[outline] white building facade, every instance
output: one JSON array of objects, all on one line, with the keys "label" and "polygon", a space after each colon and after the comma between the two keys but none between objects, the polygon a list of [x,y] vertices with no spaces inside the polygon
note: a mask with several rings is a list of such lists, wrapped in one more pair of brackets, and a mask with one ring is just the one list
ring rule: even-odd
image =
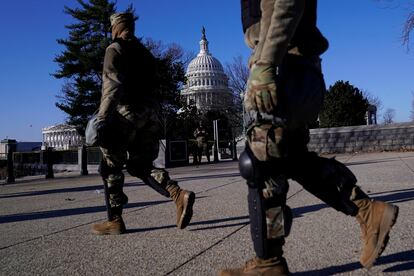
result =
[{"label": "white building facade", "polygon": [[233,96],[231,91],[228,86],[228,79],[219,60],[212,56],[208,48],[208,41],[205,34],[205,30],[203,27],[202,32],[202,38],[200,42],[200,51],[196,58],[195,58],[190,62],[186,72],[187,81],[182,90],[181,94],[189,105],[192,101],[196,105],[198,109],[203,111],[210,110],[225,109],[225,108],[233,105]]},{"label": "white building facade", "polygon": [[83,144],[83,137],[79,135],[75,127],[70,125],[64,124],[60,124],[53,126],[47,127],[42,129],[42,137],[43,135],[42,147],[52,147],[56,149],[65,150],[72,148],[77,148]]}]

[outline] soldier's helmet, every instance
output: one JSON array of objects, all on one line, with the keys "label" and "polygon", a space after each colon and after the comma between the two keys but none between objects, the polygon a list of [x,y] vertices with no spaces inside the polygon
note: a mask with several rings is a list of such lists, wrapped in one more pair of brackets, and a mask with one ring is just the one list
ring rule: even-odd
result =
[{"label": "soldier's helmet", "polygon": [[128,12],[124,12],[122,13],[115,13],[110,16],[111,28],[118,24],[123,23],[132,24],[134,23],[136,19],[132,13]]}]

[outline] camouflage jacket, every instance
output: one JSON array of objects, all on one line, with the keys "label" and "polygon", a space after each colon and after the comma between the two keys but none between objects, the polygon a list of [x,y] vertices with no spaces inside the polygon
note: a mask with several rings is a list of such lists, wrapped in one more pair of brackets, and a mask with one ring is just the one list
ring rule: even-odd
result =
[{"label": "camouflage jacket", "polygon": [[[318,56],[328,49],[328,41],[325,39],[316,26],[316,16],[317,0],[241,0],[243,27],[245,34],[245,39],[248,46],[255,49],[250,63],[268,63],[276,65],[282,64],[283,58],[287,52],[298,55],[309,56]],[[260,9],[257,8],[260,4]]]},{"label": "camouflage jacket", "polygon": [[206,138],[207,134],[206,130],[203,128],[198,127],[194,132],[194,134],[193,134],[197,141],[200,142],[204,143],[206,142]]},{"label": "camouflage jacket", "polygon": [[101,100],[98,115],[103,121],[115,112],[119,113],[128,119],[134,121],[133,115],[141,112],[154,104],[156,83],[155,77],[156,71],[155,72],[156,60],[149,50],[137,39],[135,38],[129,40],[117,39],[107,47],[105,54],[102,79],[103,79]]}]

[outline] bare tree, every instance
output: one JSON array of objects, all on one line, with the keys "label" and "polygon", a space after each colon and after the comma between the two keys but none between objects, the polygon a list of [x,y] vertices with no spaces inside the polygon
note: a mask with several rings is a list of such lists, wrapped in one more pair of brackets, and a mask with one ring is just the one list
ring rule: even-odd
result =
[{"label": "bare tree", "polygon": [[[402,41],[402,45],[406,45],[408,51],[409,49],[410,39],[410,35],[411,33],[414,29],[414,11],[411,11],[408,15],[406,20],[402,29],[401,39]],[[376,2],[380,2],[386,5],[386,7],[391,8],[395,8],[402,7],[405,9],[411,10],[413,9],[413,5],[412,1],[405,1],[408,3],[403,4],[399,1],[387,0],[375,0]]]},{"label": "bare tree", "polygon": [[414,11],[409,14],[407,19],[404,25],[402,35],[402,39],[403,45],[405,45],[409,50],[410,37],[410,33],[413,31],[414,27]]},{"label": "bare tree", "polygon": [[247,66],[247,62],[244,60],[242,56],[238,56],[234,58],[233,59],[232,63],[230,63],[226,64],[226,68],[225,70],[227,75],[229,79],[229,86],[232,91],[239,96],[244,94],[245,90],[246,90],[246,86],[249,75],[249,70]]},{"label": "bare tree", "polygon": [[249,70],[247,66],[247,62],[243,58],[242,56],[236,56],[231,63],[227,63],[225,67],[225,71],[229,79],[229,88],[231,89],[235,103],[234,103],[233,107],[228,110],[228,117],[232,130],[234,136],[238,136],[243,130],[243,112],[242,99],[244,95],[246,88],[247,82],[249,75]]},{"label": "bare tree", "polygon": [[177,119],[177,112],[182,106],[180,95],[180,90],[185,81],[185,74],[184,63],[187,62],[187,54],[180,45],[173,43],[169,44],[165,44],[161,41],[154,40],[150,38],[144,39],[144,44],[151,52],[157,60],[157,73],[156,77],[157,83],[157,88],[156,95],[159,106],[157,114],[160,125],[163,130],[163,138],[167,137],[173,130],[174,121]]},{"label": "bare tree", "polygon": [[389,108],[387,108],[383,115],[383,123],[386,124],[390,124],[394,122],[395,113],[395,109]]},{"label": "bare tree", "polygon": [[368,100],[369,104],[375,106],[377,110],[377,114],[378,113],[382,110],[383,106],[381,99],[377,96],[373,95],[373,94],[366,90],[362,90],[362,93],[365,99],[366,98]]}]

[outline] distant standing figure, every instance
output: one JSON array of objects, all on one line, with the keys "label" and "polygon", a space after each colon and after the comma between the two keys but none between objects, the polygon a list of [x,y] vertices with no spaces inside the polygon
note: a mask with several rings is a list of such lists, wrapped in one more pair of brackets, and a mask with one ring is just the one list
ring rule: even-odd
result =
[{"label": "distant standing figure", "polygon": [[196,149],[196,163],[201,163],[202,156],[203,152],[206,156],[208,163],[210,163],[210,156],[207,141],[207,134],[208,134],[202,123],[203,122],[200,122],[198,127],[197,128],[194,132],[194,136],[196,139],[196,144],[197,142]]}]

